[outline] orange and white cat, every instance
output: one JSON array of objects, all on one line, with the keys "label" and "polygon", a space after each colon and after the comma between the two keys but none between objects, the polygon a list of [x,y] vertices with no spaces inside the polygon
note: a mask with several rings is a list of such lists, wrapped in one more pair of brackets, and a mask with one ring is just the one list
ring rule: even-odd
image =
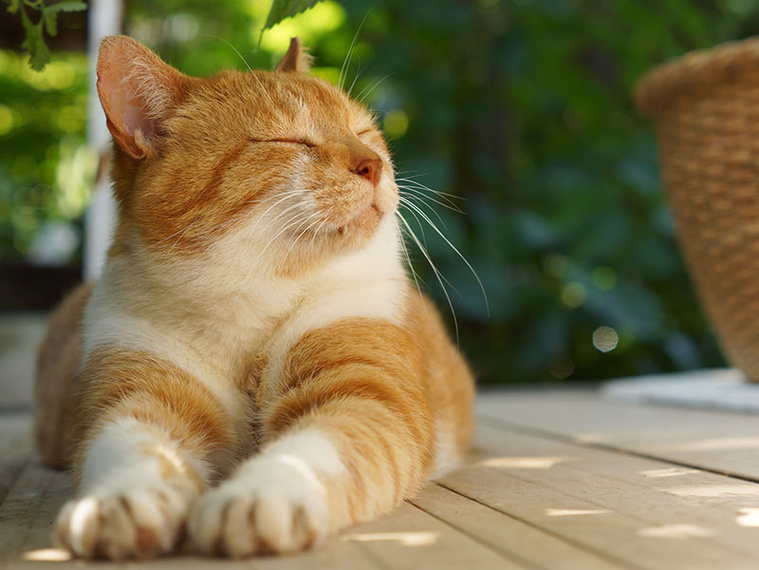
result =
[{"label": "orange and white cat", "polygon": [[238,557],[305,550],[344,526],[391,510],[437,472],[451,467],[463,454],[472,430],[473,381],[467,365],[450,341],[433,306],[410,283],[402,257],[397,215],[398,191],[388,150],[371,114],[339,89],[307,74],[308,60],[296,39],[275,72],[227,72],[205,79],[184,76],[136,41],[122,36],[104,40],[98,62],[98,91],[114,141],[112,176],[120,213],[115,239],[100,281],[77,290],[54,315],[39,357],[37,437],[46,464],[71,466],[79,479],[79,496],[63,507],[56,524],[56,541],[77,556],[113,559],[153,556],[174,551],[187,532],[200,552]]}]

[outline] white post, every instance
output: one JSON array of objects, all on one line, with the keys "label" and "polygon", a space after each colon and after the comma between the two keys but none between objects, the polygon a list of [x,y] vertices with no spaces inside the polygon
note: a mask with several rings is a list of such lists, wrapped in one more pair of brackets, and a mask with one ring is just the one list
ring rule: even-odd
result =
[{"label": "white post", "polygon": [[[99,103],[96,87],[96,66],[100,43],[104,37],[121,33],[122,19],[122,0],[89,0],[88,41],[89,75],[88,123],[88,144],[99,153],[101,166],[105,164],[104,159],[109,153],[111,136],[106,126],[106,119]],[[100,274],[112,239],[115,224],[116,206],[110,188],[109,174],[107,170],[100,173],[94,187],[92,198],[85,219],[83,265],[85,279],[94,279]]]}]

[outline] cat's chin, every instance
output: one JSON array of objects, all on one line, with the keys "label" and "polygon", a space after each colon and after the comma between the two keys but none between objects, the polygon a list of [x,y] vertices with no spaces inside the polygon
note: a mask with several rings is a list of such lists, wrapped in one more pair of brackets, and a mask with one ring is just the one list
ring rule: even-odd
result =
[{"label": "cat's chin", "polygon": [[372,236],[378,228],[382,219],[385,215],[376,203],[372,203],[371,205],[359,213],[346,223],[337,227],[334,231],[335,235],[341,239],[364,241]]}]

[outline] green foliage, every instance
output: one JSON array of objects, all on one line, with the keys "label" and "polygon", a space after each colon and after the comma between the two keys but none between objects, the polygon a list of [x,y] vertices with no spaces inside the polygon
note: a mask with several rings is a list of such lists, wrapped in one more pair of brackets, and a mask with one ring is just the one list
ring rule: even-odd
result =
[{"label": "green foliage", "polygon": [[85,54],[56,54],[42,72],[35,72],[30,69],[23,56],[0,50],[0,188],[0,260],[19,262],[30,255],[38,232],[52,224],[69,224],[81,216],[89,194],[96,158],[86,147],[87,59]]},{"label": "green foliage", "polygon": [[[634,81],[654,65],[689,51],[748,36],[759,19],[754,3],[618,0],[443,1],[434,4],[388,0],[379,3],[357,0],[344,3],[352,25],[314,48],[316,59],[339,67],[354,32],[365,17],[346,86],[360,73],[353,93],[372,88],[373,81],[390,74],[367,98],[385,119],[401,111],[407,118],[408,129],[392,142],[398,170],[434,189],[461,197],[465,218],[442,209],[439,213],[453,242],[465,253],[485,284],[491,308],[487,314],[477,283],[455,253],[429,230],[425,230],[427,247],[449,285],[459,324],[461,344],[484,382],[521,382],[557,379],[591,379],[719,365],[723,360],[697,302],[675,242],[674,226],[660,185],[652,129],[632,108],[630,97]],[[422,256],[417,255],[416,267],[443,309],[447,302]],[[607,330],[612,328],[617,340],[613,349],[593,337]],[[414,227],[414,214],[405,214]]]},{"label": "green foliage", "polygon": [[271,28],[283,20],[296,15],[312,7],[321,0],[273,0],[270,10],[262,30]]},{"label": "green foliage", "polygon": [[[30,58],[29,63],[33,70],[41,71],[50,60],[50,53],[45,41],[45,33],[53,37],[57,35],[57,17],[60,12],[69,12],[82,11],[86,9],[86,3],[75,0],[62,0],[53,4],[47,4],[42,0],[5,0],[8,5],[7,11],[12,14],[19,14],[25,34],[24,47],[28,50]],[[34,11],[39,14],[36,24],[32,20],[26,10]]]},{"label": "green foliage", "polygon": [[[417,211],[404,213],[447,281],[460,329],[460,342],[482,382],[525,382],[558,379],[585,380],[723,364],[709,326],[701,312],[676,245],[674,225],[660,184],[652,126],[633,110],[630,99],[633,84],[645,71],[674,56],[750,35],[759,23],[759,8],[752,2],[725,0],[706,2],[642,0],[443,0],[434,3],[399,0],[324,2],[268,31],[260,49],[256,49],[259,32],[268,19],[267,6],[242,0],[214,3],[198,0],[133,0],[126,4],[126,30],[187,74],[205,76],[226,68],[271,68],[292,34],[305,36],[317,63],[313,73],[336,82],[345,61],[345,86],[375,109],[393,148],[398,175],[452,196],[465,217],[433,203],[417,205],[467,257],[484,283],[490,306],[488,313],[476,280],[454,251],[429,228]],[[25,256],[35,228],[47,220],[74,217],[77,192],[62,185],[85,128],[72,109],[84,105],[85,67],[77,67],[76,82],[63,89],[44,89],[0,59],[0,222],[0,247],[5,255]],[[425,259],[410,246],[417,272],[449,318],[445,297]],[[333,11],[333,28],[306,27],[306,18],[327,7]],[[442,203],[449,197],[431,194]]]}]

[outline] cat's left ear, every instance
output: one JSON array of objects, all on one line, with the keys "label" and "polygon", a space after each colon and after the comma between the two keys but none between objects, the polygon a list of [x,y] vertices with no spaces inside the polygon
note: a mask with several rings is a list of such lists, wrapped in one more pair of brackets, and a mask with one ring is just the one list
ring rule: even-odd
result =
[{"label": "cat's left ear", "polygon": [[105,39],[101,46],[97,67],[97,88],[102,106],[107,118],[107,126],[117,144],[131,157],[138,160],[155,155],[162,123],[174,105],[181,99],[191,79],[164,62],[155,54],[137,41],[125,36],[114,36]]},{"label": "cat's left ear", "polygon": [[312,61],[312,56],[303,48],[301,40],[296,37],[291,39],[289,48],[282,60],[275,69],[279,72],[305,72],[309,71]]}]

